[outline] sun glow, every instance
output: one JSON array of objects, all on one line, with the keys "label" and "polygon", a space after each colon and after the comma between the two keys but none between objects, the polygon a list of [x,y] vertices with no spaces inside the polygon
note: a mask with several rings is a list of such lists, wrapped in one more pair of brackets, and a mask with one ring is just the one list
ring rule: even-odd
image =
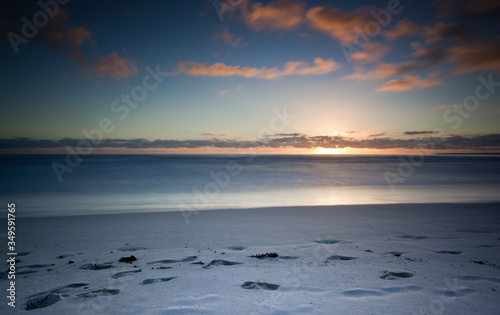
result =
[{"label": "sun glow", "polygon": [[329,148],[317,147],[314,151],[315,154],[345,154],[347,150],[346,149],[348,148]]}]

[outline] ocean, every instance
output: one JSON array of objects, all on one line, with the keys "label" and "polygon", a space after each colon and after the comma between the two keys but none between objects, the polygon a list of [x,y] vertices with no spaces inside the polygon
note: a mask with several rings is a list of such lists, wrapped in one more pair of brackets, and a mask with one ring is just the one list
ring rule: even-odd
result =
[{"label": "ocean", "polygon": [[[193,211],[211,209],[250,208],[278,206],[343,205],[356,204],[485,202],[500,201],[500,155],[440,155],[415,157],[387,155],[221,155],[90,155],[69,167],[65,155],[0,155],[1,188],[0,197],[6,208],[8,203],[15,202],[17,217],[163,211]],[[59,165],[59,177],[52,166]]]}]

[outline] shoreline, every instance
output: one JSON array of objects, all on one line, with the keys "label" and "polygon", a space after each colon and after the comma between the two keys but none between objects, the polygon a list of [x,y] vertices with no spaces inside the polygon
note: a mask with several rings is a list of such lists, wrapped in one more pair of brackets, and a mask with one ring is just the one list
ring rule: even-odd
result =
[{"label": "shoreline", "polygon": [[[33,215],[19,216],[18,219],[34,219],[47,218],[78,217],[101,216],[130,215],[141,215],[167,213],[177,213],[182,216],[182,213],[191,213],[191,216],[196,216],[200,213],[206,212],[229,211],[239,211],[280,210],[296,210],[297,208],[318,209],[337,209],[349,207],[353,208],[358,207],[366,208],[373,207],[391,207],[424,206],[429,206],[440,205],[444,206],[457,205],[496,205],[500,208],[500,201],[489,201],[479,202],[475,201],[465,202],[454,202],[408,203],[384,203],[362,204],[347,204],[325,205],[304,205],[282,206],[239,208],[220,208],[214,209],[208,208],[200,210],[166,210],[162,209],[156,210],[132,210],[124,212],[118,211],[81,213],[73,214],[69,213],[63,214]],[[0,222],[7,220],[4,218],[0,218]]]}]

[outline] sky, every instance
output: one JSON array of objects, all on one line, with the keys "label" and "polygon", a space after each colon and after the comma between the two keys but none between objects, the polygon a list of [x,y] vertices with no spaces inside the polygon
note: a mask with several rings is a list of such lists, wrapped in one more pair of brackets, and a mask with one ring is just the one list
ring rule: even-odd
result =
[{"label": "sky", "polygon": [[42,0],[2,2],[0,6],[0,79],[1,99],[0,128],[0,153],[185,153],[351,153],[409,153],[424,149],[426,153],[469,152],[500,152],[500,2],[491,0],[288,1],[212,0],[158,1],[94,1]]}]

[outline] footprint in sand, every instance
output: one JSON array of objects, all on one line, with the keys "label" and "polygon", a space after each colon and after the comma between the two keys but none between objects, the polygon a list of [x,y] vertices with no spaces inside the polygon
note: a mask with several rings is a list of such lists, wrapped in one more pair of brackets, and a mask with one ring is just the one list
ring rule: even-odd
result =
[{"label": "footprint in sand", "polygon": [[230,246],[232,247],[228,247],[228,249],[236,251],[240,251],[246,249],[246,247],[240,246]]},{"label": "footprint in sand", "polygon": [[384,274],[378,278],[388,280],[396,280],[400,278],[410,278],[414,276],[414,274],[406,272],[394,272],[384,271]]},{"label": "footprint in sand", "polygon": [[116,279],[127,276],[131,274],[142,272],[142,270],[140,269],[136,270],[126,271],[116,273],[111,276],[111,278]]},{"label": "footprint in sand", "polygon": [[115,267],[109,264],[86,264],[82,266],[81,265],[80,269],[87,270],[100,270],[107,269]]},{"label": "footprint in sand", "polygon": [[211,267],[212,266],[218,266],[222,265],[227,266],[232,265],[236,265],[243,264],[239,262],[235,262],[223,260],[212,260],[209,264],[201,268],[207,269]]},{"label": "footprint in sand", "polygon": [[55,266],[55,264],[33,264],[35,265],[30,265],[18,267],[17,269],[23,269],[27,268],[36,269],[42,268],[51,267]]},{"label": "footprint in sand", "polygon": [[407,235],[400,235],[402,236],[397,236],[398,238],[405,239],[420,240],[429,238],[427,236],[423,236]]},{"label": "footprint in sand", "polygon": [[154,283],[159,282],[167,282],[172,280],[178,277],[169,277],[167,278],[161,278],[147,279],[143,280],[142,284],[145,285]]},{"label": "footprint in sand", "polygon": [[462,253],[461,251],[455,251],[443,250],[441,251],[435,251],[436,253],[441,254],[445,254],[458,255]]},{"label": "footprint in sand", "polygon": [[143,247],[136,247],[127,246],[119,248],[116,250],[120,251],[125,252],[130,252],[144,250],[147,248]]},{"label": "footprint in sand", "polygon": [[386,255],[391,255],[396,257],[400,257],[402,255],[406,253],[404,252],[399,252],[392,251],[384,253]]},{"label": "footprint in sand", "polygon": [[329,257],[328,256],[327,260],[340,260],[345,261],[358,259],[358,257],[354,257],[338,255],[334,255]]},{"label": "footprint in sand", "polygon": [[116,295],[120,293],[120,290],[118,289],[109,289],[103,288],[105,289],[100,289],[85,293],[79,294],[76,296],[86,298],[91,298],[101,296],[105,296]]},{"label": "footprint in sand", "polygon": [[391,287],[376,289],[356,289],[345,291],[344,290],[343,295],[347,297],[358,298],[369,297],[380,296],[384,296],[392,294],[402,293],[416,291],[421,290],[421,287],[414,285],[409,285],[407,286],[395,287]]},{"label": "footprint in sand", "polygon": [[272,290],[277,290],[280,286],[281,285],[266,283],[268,282],[260,282],[246,281],[245,283],[241,285],[242,288],[247,289],[253,289]]},{"label": "footprint in sand", "polygon": [[72,284],[61,286],[48,291],[43,292],[33,295],[33,297],[35,296],[46,295],[50,293],[65,293],[71,290],[72,289],[74,289],[87,286],[90,283],[72,283]]},{"label": "footprint in sand", "polygon": [[340,240],[316,240],[313,242],[320,244],[336,244],[340,242]]},{"label": "footprint in sand", "polygon": [[67,285],[58,287],[54,289],[44,292],[39,293],[32,296],[31,297],[26,304],[25,310],[30,310],[42,308],[47,307],[56,303],[63,299],[65,296],[69,296],[68,293],[73,289],[83,287],[88,285],[88,283],[74,283]]},{"label": "footprint in sand", "polygon": [[189,256],[180,260],[176,260],[170,259],[161,260],[149,262],[146,264],[168,264],[184,262],[192,262],[196,260],[197,258],[197,256]]},{"label": "footprint in sand", "polygon": [[43,308],[47,307],[56,303],[63,299],[61,295],[53,293],[50,293],[50,294],[33,299],[28,301],[25,308],[27,310],[31,310]]}]

